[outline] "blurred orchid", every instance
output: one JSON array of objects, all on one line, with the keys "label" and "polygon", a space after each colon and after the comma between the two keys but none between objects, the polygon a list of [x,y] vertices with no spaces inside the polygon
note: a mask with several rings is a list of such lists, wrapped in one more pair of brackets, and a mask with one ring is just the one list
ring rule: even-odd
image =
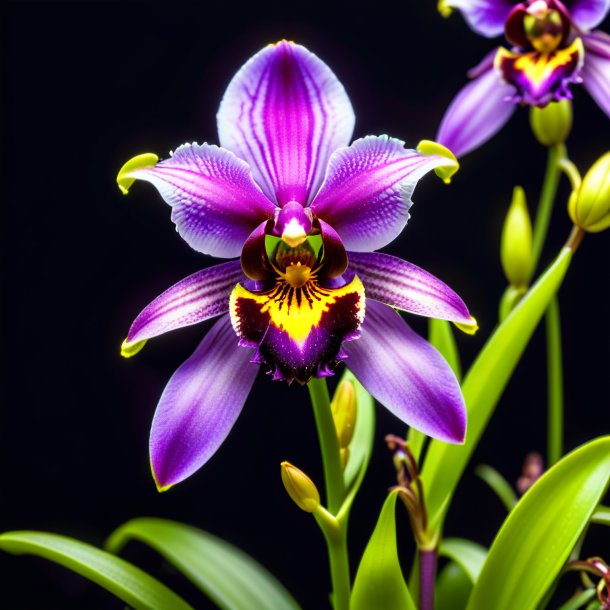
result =
[{"label": "blurred orchid", "polygon": [[152,183],[172,209],[172,218],[180,234],[194,250],[219,258],[242,258],[207,268],[182,280],[151,302],[136,318],[123,345],[123,356],[134,355],[151,337],[221,315],[190,358],[173,375],[163,393],[152,424],[150,450],[153,473],[160,491],[189,476],[211,457],[230,432],[254,383],[259,363],[266,365],[272,378],[305,383],[312,377],[330,376],[338,363],[348,357],[350,368],[370,392],[399,418],[432,436],[452,442],[462,442],[465,430],[465,410],[460,388],[448,365],[433,347],[412,331],[392,307],[423,315],[447,319],[472,330],[475,323],[459,296],[433,275],[396,257],[372,252],[395,239],[407,223],[412,193],[419,178],[432,169],[457,165],[453,159],[406,149],[401,141],[384,136],[359,138],[349,146],[355,118],[347,93],[328,66],[302,46],[285,41],[263,48],[236,73],[224,96],[217,116],[220,146],[184,144],[168,159],[157,163],[156,155],[141,155],[128,162],[119,173],[118,184],[125,194],[136,178]]},{"label": "blurred orchid", "polygon": [[604,112],[610,116],[610,36],[601,31],[592,31],[605,17],[610,7],[610,0],[529,0],[516,4],[510,0],[440,0],[439,9],[444,16],[456,9],[460,10],[469,25],[475,32],[487,37],[494,37],[504,33],[512,48],[499,47],[491,51],[480,64],[467,73],[471,80],[457,95],[445,113],[436,140],[450,149],[458,157],[470,152],[484,143],[499,131],[512,115],[517,104],[543,107],[555,101],[571,97],[570,84],[581,82]]}]

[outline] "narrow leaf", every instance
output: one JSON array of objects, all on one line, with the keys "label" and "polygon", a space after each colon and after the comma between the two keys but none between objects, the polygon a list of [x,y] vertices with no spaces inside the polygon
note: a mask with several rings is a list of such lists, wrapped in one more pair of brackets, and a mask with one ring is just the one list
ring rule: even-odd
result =
[{"label": "narrow leaf", "polygon": [[383,608],[383,610],[416,610],[415,606],[403,577],[398,558],[396,542],[396,534],[395,511],[397,492],[391,492],[383,505],[379,519],[361,560],[356,577],[350,603],[350,610],[370,610],[374,608]]},{"label": "narrow leaf", "polygon": [[584,606],[587,603],[594,599],[596,594],[594,589],[587,589],[574,596],[559,608],[558,610],[577,610]]},{"label": "narrow leaf", "polygon": [[107,552],[82,542],[60,535],[31,531],[12,531],[0,535],[0,548],[14,554],[32,554],[57,563],[85,577],[111,592],[130,606],[138,610],[192,610],[191,606],[164,585],[137,567]]},{"label": "narrow leaf", "polygon": [[440,352],[450,365],[458,380],[461,380],[462,374],[461,364],[457,346],[451,323],[445,320],[430,318],[428,329],[429,329],[428,336],[430,342]]},{"label": "narrow leaf", "polygon": [[487,555],[487,549],[480,545],[470,540],[457,538],[448,538],[442,541],[439,551],[439,555],[449,558],[462,568],[473,585],[477,580]]},{"label": "narrow leaf", "polygon": [[344,473],[345,486],[347,491],[342,510],[349,509],[361,484],[369,464],[372,452],[375,429],[375,417],[374,400],[351,372],[347,368],[340,381],[349,380],[354,384],[357,402],[357,413],[353,436],[349,445],[350,455]]},{"label": "narrow leaf", "polygon": [[518,500],[515,491],[501,474],[495,469],[489,465],[481,464],[475,470],[475,474],[488,484],[489,487],[493,490],[509,512],[514,507]]},{"label": "narrow leaf", "polygon": [[591,518],[591,522],[593,523],[610,526],[610,507],[599,505]]},{"label": "narrow leaf", "polygon": [[495,610],[534,610],[559,573],[588,523],[610,480],[610,435],[592,441],[567,455],[548,471],[534,484],[508,516],[491,547],[469,601],[468,610],[491,608]]},{"label": "narrow leaf", "polygon": [[473,584],[462,568],[455,563],[450,562],[439,573],[436,584],[435,593],[435,606],[436,610],[465,610],[469,596],[472,590]]},{"label": "narrow leaf", "polygon": [[300,607],[276,578],[248,555],[225,541],[197,528],[184,524],[159,518],[137,518],[128,522],[113,532],[105,544],[108,550],[116,554],[131,540],[138,540],[152,547],[181,572],[221,608],[235,610],[266,610],[270,608],[281,610],[295,610]]},{"label": "narrow leaf", "polygon": [[427,499],[431,528],[435,533],[440,534],[444,517],[461,476],[512,373],[550,301],[560,286],[569,266],[572,256],[572,249],[564,248],[555,261],[537,281],[507,318],[496,328],[465,377],[462,388],[468,411],[468,428],[464,445],[449,445],[433,439],[428,448],[422,474],[427,494]]}]

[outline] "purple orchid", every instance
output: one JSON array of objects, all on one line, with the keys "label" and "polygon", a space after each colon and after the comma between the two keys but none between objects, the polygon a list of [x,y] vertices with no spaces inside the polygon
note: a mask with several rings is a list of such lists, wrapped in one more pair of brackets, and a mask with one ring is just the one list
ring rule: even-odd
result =
[{"label": "purple orchid", "polygon": [[610,116],[610,36],[601,31],[590,31],[602,22],[610,8],[610,0],[528,0],[517,4],[509,0],[440,0],[439,7],[442,14],[447,15],[454,9],[460,10],[469,25],[475,32],[490,38],[504,33],[512,48],[499,47],[491,51],[480,64],[467,73],[471,80],[457,95],[445,113],[436,139],[459,157],[477,148],[497,133],[513,114],[517,104],[543,107],[550,103],[571,97],[570,84],[581,82],[604,112]]},{"label": "purple orchid", "polygon": [[347,93],[327,65],[303,47],[285,41],[263,48],[238,71],[226,90],[217,115],[220,146],[184,144],[168,159],[157,163],[155,155],[141,155],[126,163],[117,179],[124,193],[137,178],[152,183],[172,209],[172,220],[187,243],[199,252],[221,258],[241,258],[199,271],[174,285],[148,305],[136,318],[123,345],[124,356],[134,355],[152,337],[221,315],[191,357],[174,374],[164,390],[152,424],[150,450],[153,475],[160,491],[188,477],[210,458],[229,434],[253,385],[260,364],[265,364],[273,378],[306,383],[312,377],[330,376],[338,363],[349,357],[349,366],[368,390],[398,418],[430,435],[451,442],[462,442],[465,431],[465,409],[459,385],[449,366],[432,346],[412,331],[392,307],[418,314],[446,319],[473,329],[475,323],[460,297],[432,274],[398,258],[374,252],[397,237],[407,223],[412,192],[419,178],[432,169],[455,165],[455,161],[406,149],[401,141],[384,136],[359,138],[349,146],[355,118]]}]

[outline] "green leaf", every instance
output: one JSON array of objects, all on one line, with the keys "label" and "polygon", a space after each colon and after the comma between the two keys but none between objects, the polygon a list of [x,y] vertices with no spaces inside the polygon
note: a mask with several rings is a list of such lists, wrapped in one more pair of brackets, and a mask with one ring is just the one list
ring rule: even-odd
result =
[{"label": "green leaf", "polygon": [[371,458],[375,429],[375,417],[374,400],[357,379],[352,372],[346,369],[340,381],[349,380],[354,384],[357,402],[357,413],[353,436],[349,445],[350,456],[344,472],[345,485],[347,492],[341,511],[348,510],[352,503],[365,475]]},{"label": "green leaf", "polygon": [[300,607],[276,578],[248,555],[225,541],[204,531],[188,525],[168,520],[155,518],[135,518],[114,531],[106,542],[106,548],[116,554],[131,540],[138,540],[152,547],[181,572],[221,608],[235,610],[266,610],[270,608],[281,610],[295,610]]},{"label": "green leaf", "polygon": [[455,563],[450,562],[441,570],[438,576],[435,589],[435,606],[436,610],[465,610],[473,586],[471,581],[462,568]]},{"label": "green leaf", "polygon": [[442,541],[439,551],[439,555],[449,558],[462,568],[470,580],[472,584],[476,583],[487,555],[487,549],[475,542],[466,539],[454,538],[448,538]]},{"label": "green leaf", "polygon": [[511,511],[518,501],[516,493],[503,476],[495,469],[489,465],[481,464],[475,470],[475,474],[488,484],[489,487],[493,490],[509,512]]},{"label": "green leaf", "polygon": [[430,441],[422,473],[427,496],[427,502],[432,533],[441,534],[443,520],[457,485],[506,385],[526,346],[553,296],[561,285],[572,258],[572,249],[564,248],[554,262],[532,287],[513,311],[494,331],[465,377],[462,388],[468,412],[467,436],[464,445],[451,445],[435,440]]},{"label": "green leaf", "polygon": [[559,610],[577,610],[579,609],[591,600],[595,598],[595,589],[587,589],[574,596],[559,608]]},{"label": "green leaf", "polygon": [[416,610],[415,606],[403,577],[397,553],[396,537],[395,509],[397,494],[396,490],[389,494],[382,508],[378,522],[362,557],[355,580],[350,603],[350,610],[370,610],[374,608],[383,608],[383,610]]},{"label": "green leaf", "polygon": [[559,573],[588,523],[610,480],[610,435],[592,441],[567,455],[542,476],[530,489],[508,516],[491,547],[469,601],[468,610],[491,608],[495,610],[534,610]]},{"label": "green leaf", "polygon": [[462,374],[460,358],[451,323],[445,320],[429,318],[428,334],[429,342],[440,352],[450,365],[459,381],[461,380]]},{"label": "green leaf", "polygon": [[599,505],[591,518],[591,522],[593,523],[610,526],[610,507]]},{"label": "green leaf", "polygon": [[85,577],[109,591],[137,610],[192,610],[191,606],[164,585],[137,567],[107,552],[82,542],[64,536],[42,532],[28,531],[12,531],[0,535],[0,548],[14,554],[33,554],[57,563]]}]

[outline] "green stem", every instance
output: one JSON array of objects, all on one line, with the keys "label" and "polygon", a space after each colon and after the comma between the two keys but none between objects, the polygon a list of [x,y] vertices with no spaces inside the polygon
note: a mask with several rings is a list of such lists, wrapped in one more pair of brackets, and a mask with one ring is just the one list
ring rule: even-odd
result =
[{"label": "green stem", "polygon": [[560,144],[549,147],[547,163],[543,186],[535,218],[532,248],[533,258],[532,270],[535,271],[538,264],[546,237],[550,220],[553,204],[561,175],[560,161],[566,156],[566,150],[564,144]]},{"label": "green stem", "polygon": [[324,378],[313,378],[307,383],[313,408],[322,457],[328,510],[332,515],[336,516],[342,504],[344,492],[344,486],[343,471],[341,466],[339,445],[335,426],[330,406],[330,399],[326,382]]},{"label": "green stem", "polygon": [[547,467],[551,466],[559,460],[563,453],[563,382],[562,350],[560,316],[558,300],[555,296],[551,301],[545,315],[547,354],[548,415],[547,452]]},{"label": "green stem", "polygon": [[328,514],[321,510],[314,515],[325,537],[328,551],[331,575],[333,608],[337,610],[349,610],[349,604],[351,591],[348,553],[347,548],[347,519],[335,519],[343,503],[345,488],[338,439],[330,405],[330,399],[326,382],[323,378],[312,378],[308,384],[317,430],[321,450],[328,508]]}]

